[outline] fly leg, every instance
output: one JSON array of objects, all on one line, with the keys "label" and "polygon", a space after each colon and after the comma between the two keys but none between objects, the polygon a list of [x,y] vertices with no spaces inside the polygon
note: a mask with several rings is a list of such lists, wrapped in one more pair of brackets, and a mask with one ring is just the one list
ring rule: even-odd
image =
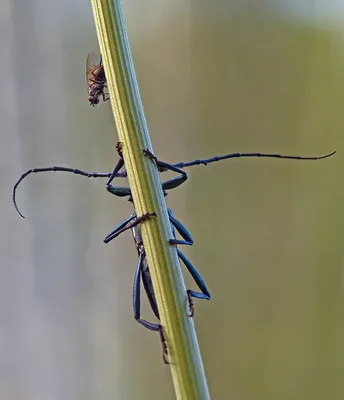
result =
[{"label": "fly leg", "polygon": [[103,81],[102,79],[102,84],[103,88],[102,93],[103,100],[104,102],[110,99],[109,94],[110,93],[105,93],[104,90],[104,88],[107,88],[106,79],[104,79]]},{"label": "fly leg", "polygon": [[136,213],[133,214],[127,219],[120,224],[104,239],[104,243],[109,243],[109,242],[117,237],[124,232],[132,228],[149,219],[153,216],[156,216],[155,212],[151,213],[147,212],[147,213],[142,215],[138,217],[137,218]]},{"label": "fly leg", "polygon": [[[110,99],[109,94],[107,93],[102,92],[103,101],[105,102],[106,101]],[[109,97],[106,97],[107,96]]]},{"label": "fly leg", "polygon": [[144,257],[142,253],[139,256],[138,264],[136,270],[134,278],[133,289],[133,303],[134,317],[136,321],[146,328],[152,331],[159,332],[160,339],[162,346],[163,360],[165,364],[169,364],[167,342],[164,334],[162,325],[158,324],[152,323],[146,320],[140,318],[140,310],[141,278],[142,264]]},{"label": "fly leg", "polygon": [[95,79],[88,79],[89,81],[97,85],[102,85],[103,83],[103,81],[99,79],[94,75],[93,74],[94,78]]},{"label": "fly leg", "polygon": [[203,279],[197,270],[185,256],[185,255],[177,249],[178,256],[182,261],[193,278],[195,282],[201,291],[202,293],[197,292],[188,289],[187,292],[189,307],[190,310],[189,317],[193,317],[194,313],[194,305],[193,298],[209,300],[211,296]]}]

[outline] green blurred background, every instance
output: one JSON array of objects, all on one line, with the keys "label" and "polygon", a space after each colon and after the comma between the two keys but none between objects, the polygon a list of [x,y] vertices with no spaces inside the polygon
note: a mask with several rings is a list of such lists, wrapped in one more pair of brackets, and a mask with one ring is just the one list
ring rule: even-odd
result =
[{"label": "green blurred background", "polygon": [[[339,0],[284,0],[254,1],[165,0],[123,1],[126,22],[145,111],[155,152],[161,159],[175,162],[239,151],[255,151],[313,155],[338,150],[336,157],[316,162],[251,159],[233,160],[189,170],[189,182],[166,198],[177,218],[184,222],[194,237],[195,245],[184,251],[203,275],[214,298],[209,302],[197,302],[195,321],[212,397],[226,400],[343,399],[344,383],[343,265],[344,195],[343,182],[344,80],[343,34],[344,2]],[[107,193],[104,182],[59,173],[31,176],[19,188],[18,202],[27,218],[22,221],[10,204],[13,183],[28,168],[61,164],[96,171],[110,171],[118,158],[114,148],[118,137],[108,103],[93,108],[88,105],[85,75],[85,55],[98,46],[89,2],[80,1],[5,0],[1,10],[1,57],[3,65],[1,107],[1,167],[0,398],[5,400],[96,399],[175,399],[169,369],[162,364],[159,337],[134,322],[131,301],[132,280],[138,257],[129,232],[107,246],[102,240],[131,210],[130,204]],[[143,317],[154,320],[148,306],[144,303]],[[195,285],[185,276],[190,288]]]}]

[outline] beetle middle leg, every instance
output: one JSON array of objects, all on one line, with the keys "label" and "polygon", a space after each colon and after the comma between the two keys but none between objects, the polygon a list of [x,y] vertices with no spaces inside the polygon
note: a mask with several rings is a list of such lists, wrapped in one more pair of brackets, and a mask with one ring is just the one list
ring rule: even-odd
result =
[{"label": "beetle middle leg", "polygon": [[138,217],[137,218],[136,213],[132,214],[131,216],[116,227],[104,240],[105,243],[109,243],[109,242],[117,237],[121,234],[130,229],[151,218],[152,216],[156,216],[155,212],[152,213],[148,212],[144,214]]},{"label": "beetle middle leg", "polygon": [[184,225],[173,216],[172,210],[168,207],[168,213],[169,219],[171,223],[182,237],[185,240],[180,240],[175,238],[175,237],[169,240],[170,245],[187,245],[191,246],[194,243],[192,238],[190,234]]},{"label": "beetle middle leg", "polygon": [[210,300],[211,296],[204,281],[202,277],[196,269],[180,250],[177,249],[178,256],[182,261],[193,278],[195,282],[201,291],[201,293],[188,289],[187,292],[189,307],[190,310],[189,317],[193,317],[194,313],[194,307],[193,298],[203,299]]}]

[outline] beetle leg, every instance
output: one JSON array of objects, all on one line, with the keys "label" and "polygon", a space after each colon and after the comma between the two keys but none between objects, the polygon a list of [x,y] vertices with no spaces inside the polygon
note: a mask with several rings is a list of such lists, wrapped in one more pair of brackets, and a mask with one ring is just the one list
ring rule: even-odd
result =
[{"label": "beetle leg", "polygon": [[172,224],[173,225],[184,240],[180,240],[175,238],[169,240],[169,243],[173,245],[193,245],[193,240],[190,234],[183,224],[181,222],[174,218],[173,214],[171,209],[168,208],[168,211],[169,219]]},{"label": "beetle leg", "polygon": [[124,167],[124,160],[121,158],[120,158],[115,167],[107,183],[107,186],[109,186],[114,178],[115,178],[117,173]]},{"label": "beetle leg", "polygon": [[143,257],[140,253],[139,259],[134,278],[133,291],[133,303],[134,317],[136,321],[149,330],[159,332],[161,344],[162,344],[163,359],[165,364],[169,364],[167,342],[164,334],[162,325],[158,324],[152,323],[146,320],[140,318],[140,296],[141,292],[140,288],[141,278],[141,266],[143,261]]},{"label": "beetle leg", "polygon": [[[133,215],[126,220],[125,221],[104,239],[104,242],[107,243],[119,236],[119,235],[132,228],[149,219],[153,216],[156,216],[155,212],[151,213],[147,212],[147,213],[137,217],[135,213],[134,214],[134,218]],[[135,218],[134,222],[132,220]],[[122,228],[121,226],[123,224]]]},{"label": "beetle leg", "polygon": [[144,154],[152,160],[156,164],[159,169],[160,173],[161,172],[168,170],[181,174],[179,176],[172,178],[162,183],[162,186],[163,190],[169,190],[177,187],[181,185],[186,181],[188,177],[185,171],[184,171],[179,168],[178,168],[171,164],[158,160],[156,156],[149,150],[144,148],[143,153]]},{"label": "beetle leg", "polygon": [[116,234],[120,231],[123,231],[123,227],[124,229],[135,217],[136,219],[136,214],[135,211],[132,215],[123,221],[118,225],[115,228],[109,235],[108,234],[104,240],[105,243],[109,243],[107,242],[110,241],[112,236]]},{"label": "beetle leg", "polygon": [[211,296],[203,279],[197,270],[185,256],[185,255],[177,249],[178,256],[182,261],[186,267],[193,278],[195,282],[201,291],[203,293],[196,292],[191,290],[187,290],[188,301],[190,310],[189,317],[192,317],[194,314],[194,306],[192,298],[195,298],[209,300]]}]

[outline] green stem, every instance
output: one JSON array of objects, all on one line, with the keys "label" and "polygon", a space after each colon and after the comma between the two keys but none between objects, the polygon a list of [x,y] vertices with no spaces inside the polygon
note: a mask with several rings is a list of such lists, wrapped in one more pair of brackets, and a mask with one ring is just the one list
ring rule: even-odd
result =
[{"label": "green stem", "polygon": [[210,398],[199,348],[192,318],[187,317],[187,301],[186,290],[175,246],[171,246],[168,241],[171,236],[171,229],[158,171],[154,163],[141,153],[144,148],[152,149],[132,60],[126,31],[122,13],[120,0],[91,0],[100,47],[103,60],[109,93],[119,138],[123,145],[123,154],[136,212],[140,215],[153,211],[158,215],[141,224],[143,240],[152,278],[161,321],[167,341],[171,370],[177,399],[197,400]]}]

